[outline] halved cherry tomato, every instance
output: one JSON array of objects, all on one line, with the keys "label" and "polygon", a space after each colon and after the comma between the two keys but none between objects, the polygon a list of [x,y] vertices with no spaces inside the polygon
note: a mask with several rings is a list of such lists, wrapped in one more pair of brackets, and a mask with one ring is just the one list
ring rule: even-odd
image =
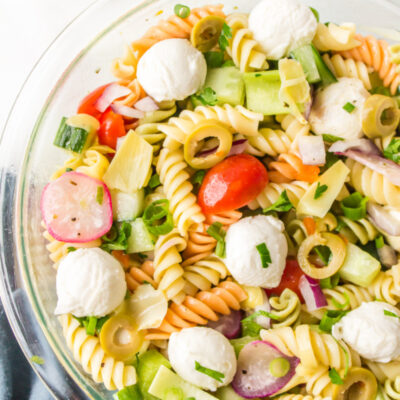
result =
[{"label": "halved cherry tomato", "polygon": [[279,297],[286,287],[291,290],[297,294],[301,302],[305,302],[299,288],[299,281],[302,275],[304,274],[299,265],[296,259],[287,259],[285,269],[280,283],[278,287],[271,289],[264,289],[268,296],[275,295]]},{"label": "halved cherry tomato", "polygon": [[229,157],[209,170],[204,179],[199,191],[198,198],[199,203],[205,214],[215,213],[233,210],[244,206],[259,195],[268,182],[268,174],[264,165],[256,158],[250,155],[244,154],[240,154]]},{"label": "halved cherry tomato", "polygon": [[103,93],[104,91],[111,83],[102,86],[96,89],[83,98],[80,103],[77,112],[79,113],[83,113],[88,114],[94,117],[99,120],[102,114],[102,112],[98,111],[95,106],[96,103],[99,98]]},{"label": "halved cherry tomato", "polygon": [[107,109],[100,118],[100,127],[98,132],[98,136],[100,144],[106,145],[116,150],[117,140],[118,138],[126,135],[126,131],[124,125],[124,121],[122,116],[113,112],[111,109]]}]

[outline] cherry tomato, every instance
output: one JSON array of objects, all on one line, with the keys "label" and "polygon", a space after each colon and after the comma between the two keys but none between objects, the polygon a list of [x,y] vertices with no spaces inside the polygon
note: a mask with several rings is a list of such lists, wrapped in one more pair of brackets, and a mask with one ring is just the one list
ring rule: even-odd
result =
[{"label": "cherry tomato", "polygon": [[260,161],[254,157],[246,154],[240,154],[229,157],[209,170],[206,175],[200,188],[198,196],[199,203],[205,214],[215,213],[233,210],[244,206],[259,195],[268,182],[268,174],[266,169]]},{"label": "cherry tomato", "polygon": [[286,287],[291,290],[297,294],[302,302],[304,302],[302,295],[299,288],[299,281],[301,277],[304,274],[299,265],[296,259],[287,259],[285,269],[280,283],[278,287],[271,289],[264,289],[268,296],[274,295],[280,296]]},{"label": "cherry tomato", "polygon": [[96,109],[95,105],[100,96],[102,95],[107,86],[111,85],[110,84],[106,84],[96,89],[81,100],[77,112],[79,113],[83,113],[88,114],[94,117],[99,120],[102,114],[101,112]]},{"label": "cherry tomato", "polygon": [[100,118],[100,128],[98,132],[98,136],[100,144],[106,145],[116,150],[117,140],[118,138],[126,135],[123,118],[121,115],[114,113],[111,109],[107,109]]}]

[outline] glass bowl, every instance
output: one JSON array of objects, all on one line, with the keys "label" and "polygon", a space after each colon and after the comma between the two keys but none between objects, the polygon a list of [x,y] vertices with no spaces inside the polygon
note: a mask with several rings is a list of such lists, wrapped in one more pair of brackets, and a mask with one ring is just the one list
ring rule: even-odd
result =
[{"label": "glass bowl", "polygon": [[[55,283],[55,271],[49,258],[42,233],[39,204],[42,189],[55,169],[60,166],[66,157],[64,153],[51,145],[61,117],[73,113],[79,100],[94,88],[113,79],[110,72],[111,61],[122,53],[124,44],[140,36],[146,28],[173,12],[174,2],[166,0],[98,0],[67,26],[41,58],[28,78],[16,101],[1,138],[0,161],[1,184],[0,188],[1,210],[1,228],[0,249],[1,265],[0,292],[2,301],[15,334],[21,347],[28,359],[33,355],[40,355],[46,362],[42,365],[32,365],[54,396],[60,399],[112,399],[112,394],[85,374],[68,349],[59,324],[53,313],[56,304]],[[372,27],[396,28],[400,17],[400,4],[385,0],[306,0],[305,2],[319,11],[322,21],[345,22],[355,22],[360,32],[374,31]],[[226,2],[226,12],[236,10],[247,12],[256,4],[256,0],[230,0]],[[209,4],[212,0],[184,0],[191,7]]]}]

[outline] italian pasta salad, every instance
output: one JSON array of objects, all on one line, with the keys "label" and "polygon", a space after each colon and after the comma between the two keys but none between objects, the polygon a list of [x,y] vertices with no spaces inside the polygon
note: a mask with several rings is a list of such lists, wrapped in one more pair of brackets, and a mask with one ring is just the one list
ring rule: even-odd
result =
[{"label": "italian pasta salad", "polygon": [[156,23],[126,47],[125,53],[111,64],[115,81],[100,86],[77,103],[77,114],[63,117],[54,137],[54,145],[67,151],[70,157],[52,176],[41,196],[44,236],[56,271],[57,315],[72,355],[90,378],[114,392],[116,400],[230,400],[255,399],[306,400],[400,400],[400,170],[399,101],[400,67],[399,46],[357,33],[355,24],[320,21],[318,11],[297,0],[261,0],[247,15],[238,10],[228,15],[218,3],[196,8],[176,3],[170,16]]}]

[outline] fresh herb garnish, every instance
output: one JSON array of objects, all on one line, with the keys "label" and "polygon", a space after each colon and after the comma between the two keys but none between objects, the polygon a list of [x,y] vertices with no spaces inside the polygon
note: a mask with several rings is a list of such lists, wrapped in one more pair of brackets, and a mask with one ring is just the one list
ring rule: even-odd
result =
[{"label": "fresh herb garnish", "polygon": [[103,186],[98,186],[97,189],[96,200],[98,204],[102,205],[103,202],[104,192]]},{"label": "fresh herb garnish", "polygon": [[394,317],[400,319],[400,316],[396,314],[395,313],[388,310],[384,310],[384,315],[387,316]]},{"label": "fresh herb garnish", "polygon": [[398,138],[393,138],[388,146],[384,149],[383,153],[386,158],[393,161],[397,163],[400,163],[400,139]]},{"label": "fresh herb garnish", "polygon": [[34,355],[30,358],[31,362],[32,362],[39,365],[43,365],[45,362],[43,358],[39,356],[35,355]]},{"label": "fresh herb garnish", "polygon": [[222,65],[223,68],[228,67],[230,67],[235,66],[234,62],[232,61],[234,60],[226,60]]},{"label": "fresh herb garnish", "polygon": [[160,178],[158,174],[153,174],[155,175],[152,175],[149,181],[148,186],[149,187],[152,189],[154,189],[160,185],[161,185],[161,183]]},{"label": "fresh herb garnish", "polygon": [[197,170],[193,176],[192,176],[191,180],[192,184],[196,184],[201,185],[204,179],[206,172],[205,170]]},{"label": "fresh herb garnish", "polygon": [[320,182],[318,182],[316,190],[315,189],[314,199],[316,199],[320,198],[323,194],[323,193],[327,191],[328,187],[327,185],[321,185]]},{"label": "fresh herb garnish", "polygon": [[224,258],[225,256],[225,237],[226,233],[223,228],[221,223],[217,222],[215,222],[207,229],[207,233],[216,240],[217,240],[217,245],[215,251],[216,255],[219,257]]},{"label": "fresh herb garnish", "polygon": [[129,386],[126,387],[122,389],[115,394],[115,399],[118,400],[136,400],[143,399],[143,396],[141,392],[140,388],[137,383],[136,384]]},{"label": "fresh herb garnish", "polygon": [[115,222],[112,227],[108,233],[101,238],[103,242],[101,248],[106,251],[110,252],[114,250],[126,250],[128,245],[128,240],[131,234],[132,227],[129,222],[124,221],[119,227]]},{"label": "fresh herb garnish", "polygon": [[230,27],[230,26],[225,23],[224,22],[222,29],[221,34],[218,41],[220,49],[223,51],[225,51],[229,44],[229,40],[228,39],[232,38],[232,31]]},{"label": "fresh herb garnish", "polygon": [[88,322],[86,328],[86,332],[87,334],[92,336],[95,334],[96,330],[97,323],[98,319],[96,317],[92,316],[90,318],[89,316]]},{"label": "fresh herb garnish", "polygon": [[332,383],[337,385],[341,385],[344,383],[342,378],[341,378],[339,374],[335,368],[330,368],[329,372],[329,376]]},{"label": "fresh herb garnish", "polygon": [[323,134],[322,136],[324,141],[328,143],[334,143],[338,141],[343,141],[344,139],[340,137],[334,135],[328,134]]},{"label": "fresh herb garnish", "polygon": [[65,172],[69,172],[73,171],[73,169],[68,167],[69,168],[66,168]]},{"label": "fresh herb garnish", "polygon": [[356,106],[349,102],[347,102],[343,107],[343,108],[346,112],[351,113],[355,110]]},{"label": "fresh herb garnish", "polygon": [[224,53],[219,51],[210,51],[204,53],[208,68],[218,68],[223,66],[224,60]]},{"label": "fresh herb garnish", "polygon": [[343,304],[338,302],[336,299],[332,298],[331,300],[333,304],[337,309],[342,310],[343,310],[350,305],[350,299],[347,293],[343,293],[344,298],[345,296],[345,301]]},{"label": "fresh herb garnish", "polygon": [[224,374],[218,371],[213,370],[203,366],[197,361],[195,361],[195,370],[209,376],[210,377],[222,383],[225,376]]},{"label": "fresh herb garnish", "polygon": [[174,8],[174,11],[175,15],[183,19],[187,18],[190,14],[190,9],[188,6],[180,4],[176,4]]},{"label": "fresh herb garnish", "polygon": [[274,211],[277,212],[285,212],[289,211],[294,207],[290,200],[289,200],[286,189],[280,195],[277,201],[271,206],[263,210],[263,213],[269,213]]},{"label": "fresh herb garnish", "polygon": [[345,316],[348,312],[348,311],[333,310],[329,310],[324,313],[324,314],[320,322],[319,327],[320,330],[329,333],[331,333],[333,325],[340,321],[344,315]]},{"label": "fresh herb garnish", "polygon": [[383,247],[385,245],[384,240],[382,235],[378,236],[375,240],[375,245],[377,249],[379,249]]},{"label": "fresh herb garnish", "polygon": [[323,262],[326,265],[328,265],[332,254],[329,247],[327,246],[319,245],[314,247],[314,250],[318,256]]},{"label": "fresh herb garnish", "polygon": [[260,243],[260,244],[256,246],[256,248],[259,253],[261,260],[262,268],[268,268],[269,264],[272,262],[271,258],[270,253],[265,243]]},{"label": "fresh herb garnish", "polygon": [[79,323],[80,325],[86,329],[86,333],[89,335],[94,336],[95,334],[99,334],[104,324],[110,317],[111,316],[106,316],[99,318],[97,318],[93,316],[87,317],[77,317],[73,316]]},{"label": "fresh herb garnish", "polygon": [[206,87],[196,94],[192,95],[192,99],[196,100],[202,104],[208,106],[206,105],[212,106],[216,105],[218,103],[218,99],[215,91],[210,87]]},{"label": "fresh herb garnish", "polygon": [[68,246],[70,247],[67,247],[67,251],[68,253],[78,250],[74,247],[72,246]]},{"label": "fresh herb garnish", "polygon": [[327,278],[322,279],[319,281],[321,289],[332,289],[336,287],[339,283],[340,279],[340,277],[339,273],[337,273],[332,276]]},{"label": "fresh herb garnish", "polygon": [[275,320],[279,321],[279,317],[271,313],[270,313],[266,311],[260,310],[256,312],[245,318],[241,321],[242,327],[242,336],[258,337],[260,332],[262,328],[255,320],[257,317],[262,316]]},{"label": "fresh herb garnish", "polygon": [[314,15],[318,23],[320,21],[319,14],[319,13],[315,8],[311,7],[309,7],[312,12]]},{"label": "fresh herb garnish", "polygon": [[357,221],[365,217],[367,212],[367,206],[368,198],[362,196],[359,192],[355,192],[341,201],[340,205],[343,212],[346,217],[354,221]]},{"label": "fresh herb garnish", "polygon": [[143,214],[143,221],[145,225],[149,232],[157,236],[166,234],[170,232],[173,228],[173,220],[172,215],[169,211],[169,201],[166,199],[162,199],[155,201],[146,208]]}]

